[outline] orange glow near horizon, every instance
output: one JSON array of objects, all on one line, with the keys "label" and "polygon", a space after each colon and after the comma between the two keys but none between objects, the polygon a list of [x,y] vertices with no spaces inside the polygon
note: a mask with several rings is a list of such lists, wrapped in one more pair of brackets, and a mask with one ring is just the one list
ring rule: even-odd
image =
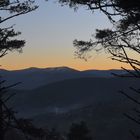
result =
[{"label": "orange glow near horizon", "polygon": [[86,62],[83,60],[77,59],[73,59],[69,57],[68,58],[63,56],[64,57],[59,57],[59,56],[55,58],[51,57],[42,58],[38,56],[32,57],[30,58],[26,56],[24,56],[24,52],[22,57],[22,54],[17,56],[15,54],[11,55],[11,54],[5,58],[2,58],[0,62],[2,66],[1,67],[2,69],[13,70],[25,69],[31,67],[43,68],[54,67],[60,67],[64,66],[72,68],[78,70],[82,71],[83,70],[87,70],[91,69],[102,70],[117,69],[121,69],[121,67],[128,68],[126,69],[131,69],[131,67],[127,64],[126,64],[111,60],[111,59],[102,56],[97,58],[98,59],[90,59]]},{"label": "orange glow near horizon", "polygon": [[93,69],[100,70],[119,69],[122,67],[129,69],[133,69],[127,64],[121,63],[110,59],[110,55],[103,52],[103,53],[98,54],[94,52],[90,53],[92,57],[86,61],[79,59],[75,59],[74,56],[74,52],[73,47],[69,47],[67,48],[56,46],[60,49],[55,50],[55,46],[53,49],[52,47],[46,48],[45,47],[40,50],[35,46],[34,50],[32,46],[32,48],[25,47],[23,50],[23,53],[20,54],[16,52],[11,53],[10,51],[9,54],[4,57],[3,56],[0,60],[0,64],[2,69],[13,70],[25,69],[31,67],[43,68],[54,67],[60,67],[64,66],[72,68],[80,71],[85,70]]},{"label": "orange glow near horizon", "polygon": [[[8,66],[4,66],[6,67],[1,66],[2,69],[11,70],[19,70],[26,69],[31,67],[40,68],[48,68],[53,67],[51,68],[56,67],[67,67],[77,70],[81,71],[88,70],[106,70],[117,69],[121,69],[121,67],[95,67],[89,66],[91,67],[81,66],[77,66],[63,65],[55,65],[57,66],[53,65],[48,65],[50,66],[28,66],[30,67],[24,66],[26,67],[22,66],[18,67],[19,66],[10,66],[12,67]],[[127,65],[123,66],[125,65],[121,66],[127,69],[133,69],[129,66]]]}]

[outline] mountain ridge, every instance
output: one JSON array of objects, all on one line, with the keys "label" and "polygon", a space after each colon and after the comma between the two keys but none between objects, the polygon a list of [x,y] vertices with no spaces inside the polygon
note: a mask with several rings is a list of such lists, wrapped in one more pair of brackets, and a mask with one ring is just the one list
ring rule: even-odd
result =
[{"label": "mountain ridge", "polygon": [[80,70],[66,66],[59,66],[57,67],[49,67],[43,68],[35,67],[31,67],[20,69],[14,70],[10,70],[2,68],[1,67],[0,72],[1,70],[6,71],[11,71],[9,72],[16,71],[21,71],[33,69],[43,70],[52,69],[69,69],[82,72],[85,71],[115,71],[113,70],[118,71],[125,71],[121,69],[108,69],[104,70],[96,69],[92,69]]},{"label": "mountain ridge", "polygon": [[13,88],[20,89],[32,89],[55,82],[60,81],[67,79],[75,79],[85,77],[96,77],[100,78],[101,77],[106,78],[110,78],[114,76],[110,73],[125,74],[126,72],[122,70],[88,70],[80,71],[67,67],[66,67],[62,66],[64,67],[59,67],[41,68],[37,68],[33,67],[21,70],[16,70],[10,71],[2,69],[0,70],[0,74],[3,78],[3,79],[7,81],[5,85],[9,85],[20,82],[22,83]]}]

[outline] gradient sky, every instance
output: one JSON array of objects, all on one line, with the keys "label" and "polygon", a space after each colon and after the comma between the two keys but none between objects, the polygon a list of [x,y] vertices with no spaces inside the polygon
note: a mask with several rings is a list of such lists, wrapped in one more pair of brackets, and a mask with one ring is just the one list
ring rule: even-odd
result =
[{"label": "gradient sky", "polygon": [[23,53],[11,52],[7,55],[1,59],[2,68],[11,70],[16,69],[21,69],[29,67],[39,67],[43,68],[50,67],[62,66],[66,66],[81,70],[90,69],[120,69],[121,66],[129,67],[121,63],[114,61],[110,60],[109,56],[103,52],[98,54],[92,51],[92,57],[86,62],[83,60],[75,59],[74,54],[74,48],[72,43],[74,39],[87,40],[91,39],[91,34],[93,34],[96,28],[111,27],[108,20],[102,13],[98,12],[94,14],[89,11],[84,7],[81,8],[76,12],[66,6],[62,8],[58,3],[50,2],[39,1],[38,4],[40,7],[35,11],[26,15],[23,15],[19,17],[15,18],[11,20],[6,23],[7,25],[16,24],[15,28],[23,33],[19,38],[26,40],[26,45],[23,50]]}]

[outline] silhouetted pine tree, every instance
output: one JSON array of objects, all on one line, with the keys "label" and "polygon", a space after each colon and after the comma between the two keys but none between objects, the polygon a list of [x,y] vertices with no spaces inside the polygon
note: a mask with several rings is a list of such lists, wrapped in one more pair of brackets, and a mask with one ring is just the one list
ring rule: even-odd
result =
[{"label": "silhouetted pine tree", "polygon": [[[113,60],[128,64],[129,64],[134,71],[132,71],[123,67],[121,68],[124,70],[129,73],[127,74],[129,75],[118,75],[116,76],[125,77],[140,78],[140,62],[139,58],[140,52],[140,0],[58,0],[58,1],[62,6],[67,5],[71,8],[77,9],[82,6],[86,7],[91,11],[94,13],[98,10],[108,17],[109,20],[112,25],[110,28],[100,29],[96,29],[96,32],[94,36],[88,41],[78,40],[74,40],[73,44],[76,48],[76,55],[78,58],[87,60],[89,56],[88,53],[92,51],[93,50],[97,51],[104,50],[110,54],[111,56],[110,58]],[[133,95],[125,92],[126,91],[122,90],[120,92],[133,102],[139,105],[140,105],[139,97],[140,93],[140,89],[137,89],[133,87],[130,87],[131,92],[133,91]],[[128,118],[132,120],[138,124],[140,124],[140,109],[134,109],[134,110],[137,115],[132,114],[132,115],[125,114]],[[140,139],[140,137],[136,136],[132,131],[130,132],[134,135],[137,140]],[[135,94],[139,95],[136,98],[134,95]]]},{"label": "silhouetted pine tree", "polygon": [[[23,1],[15,0],[0,0],[0,57],[6,56],[5,55],[9,52],[7,51],[11,51],[15,50],[20,52],[22,51],[22,47],[25,45],[25,41],[23,40],[16,39],[17,36],[21,34],[21,32],[19,32],[15,31],[14,26],[7,27],[4,23],[5,22],[11,19],[21,15],[26,14],[37,9],[37,6],[33,4],[36,2],[33,0],[27,0]],[[0,140],[4,140],[4,137],[9,128],[12,128],[20,130],[25,134],[29,134],[29,130],[28,132],[25,131],[23,126],[20,120],[15,117],[15,112],[11,108],[7,106],[7,102],[12,96],[13,95],[9,95],[7,98],[6,94],[10,87],[15,86],[16,84],[9,86],[5,86],[2,84],[6,81],[0,80]],[[29,123],[26,120],[25,124]],[[30,126],[26,125],[27,128]]]}]

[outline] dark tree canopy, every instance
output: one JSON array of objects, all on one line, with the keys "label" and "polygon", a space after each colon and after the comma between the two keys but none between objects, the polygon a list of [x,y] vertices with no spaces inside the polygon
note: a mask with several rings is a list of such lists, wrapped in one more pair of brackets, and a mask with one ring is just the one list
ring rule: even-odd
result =
[{"label": "dark tree canopy", "polygon": [[[21,34],[21,32],[19,32],[15,31],[14,26],[14,25],[9,26],[11,27],[7,27],[5,23],[9,20],[16,17],[21,15],[26,14],[38,8],[33,4],[36,3],[32,0],[0,0],[0,57],[2,57],[7,54],[8,51],[12,51],[14,50],[21,51],[23,46],[24,46],[25,42],[24,40],[20,40],[16,38],[17,36]],[[35,137],[37,137],[33,135],[38,132],[40,134],[44,132],[40,129],[35,128],[30,122],[25,119],[18,119],[15,117],[15,113],[12,109],[7,106],[7,101],[13,96],[8,94],[8,96],[6,96],[7,90],[9,90],[9,88],[16,85],[16,84],[5,87],[3,84],[5,81],[1,79],[0,80],[0,140],[4,140],[5,135],[7,131],[11,128],[17,129],[22,131],[27,138],[26,134],[27,135],[31,135]],[[23,126],[23,122],[24,120],[24,124]]]},{"label": "dark tree canopy", "polygon": [[59,3],[63,5],[68,5],[73,8],[78,8],[80,6],[86,6],[90,9],[89,10],[95,11],[96,10],[100,10],[104,13],[110,18],[112,19],[114,15],[115,16],[128,16],[129,13],[134,14],[138,17],[140,10],[140,5],[139,0],[134,0],[136,1],[130,0],[125,1],[127,0],[59,0]]},{"label": "dark tree canopy", "polygon": [[17,36],[21,34],[21,32],[18,32],[14,30],[14,25],[10,26],[11,27],[7,27],[3,24],[7,21],[11,19],[20,15],[26,14],[38,8],[34,5],[35,1],[33,0],[24,0],[26,1],[20,0],[0,0],[0,57],[2,57],[7,54],[7,50],[8,51],[16,50],[21,51],[23,46],[24,46],[25,42],[24,40],[20,40],[16,39]]},{"label": "dark tree canopy", "polygon": [[72,8],[78,9],[79,7],[84,6],[86,7],[94,13],[98,10],[99,10],[105,14],[108,18],[112,24],[112,27],[109,29],[97,29],[93,39],[91,39],[88,41],[78,40],[74,40],[73,44],[76,48],[76,54],[79,58],[86,59],[88,53],[92,50],[99,50],[104,49],[111,54],[113,60],[116,60],[121,62],[130,64],[133,69],[135,70],[138,75],[134,75],[139,77],[140,72],[139,74],[140,61],[134,57],[128,55],[128,50],[129,50],[136,55],[140,55],[140,36],[139,38],[140,32],[140,1],[138,0],[86,0],[59,0],[59,3],[64,6],[64,5],[68,5]]},{"label": "dark tree canopy", "polygon": [[[124,76],[120,75],[118,76],[125,77],[131,77],[140,78],[140,24],[140,0],[58,0],[59,3],[63,6],[67,5],[71,8],[73,8],[77,10],[79,7],[86,7],[86,9],[90,10],[93,14],[98,10],[105,14],[108,18],[110,22],[112,25],[112,27],[103,29],[96,29],[96,33],[92,36],[94,37],[88,41],[79,40],[75,39],[73,43],[76,49],[75,53],[78,58],[87,60],[88,52],[91,52],[92,50],[99,51],[103,49],[111,55],[112,60],[115,60],[123,63],[127,63],[131,66],[134,71],[131,71],[122,67],[122,69],[126,70],[129,74]],[[139,99],[137,99],[128,93],[125,93],[123,90],[119,91],[129,99],[139,105],[140,105]],[[134,121],[138,124],[140,124],[139,114],[137,115],[138,119],[133,116],[126,114],[125,116],[130,119]],[[140,93],[139,89],[136,89],[132,87],[129,89],[134,92],[139,94]],[[135,110],[135,112],[140,113],[140,111]],[[136,134],[132,132],[133,136],[134,135]]]},{"label": "dark tree canopy", "polygon": [[[129,74],[130,75],[119,75],[117,76],[125,77],[129,77],[140,78],[140,0],[58,0],[59,2],[62,6],[67,5],[71,8],[77,9],[82,6],[86,7],[93,12],[93,14],[98,10],[99,10],[107,16],[112,25],[112,27],[105,29],[96,29],[96,32],[93,38],[88,41],[78,40],[74,40],[73,44],[76,48],[76,53],[77,57],[84,59],[87,59],[88,53],[89,52],[93,50],[99,51],[103,49],[108,52],[111,56],[112,60],[115,60],[124,63],[128,63],[134,71],[131,71],[122,67],[122,69],[126,70]],[[136,114],[137,115],[131,115],[125,114],[126,117],[132,120],[138,124],[140,124],[139,114],[140,112],[137,108],[133,110]],[[120,93],[121,93],[136,104],[140,105],[139,98],[137,98],[130,94],[129,92],[127,93],[121,89]],[[135,94],[140,94],[140,90],[132,87],[129,87],[131,92]],[[140,136],[136,135],[134,131],[131,131],[131,133],[137,140],[140,139]]]}]

